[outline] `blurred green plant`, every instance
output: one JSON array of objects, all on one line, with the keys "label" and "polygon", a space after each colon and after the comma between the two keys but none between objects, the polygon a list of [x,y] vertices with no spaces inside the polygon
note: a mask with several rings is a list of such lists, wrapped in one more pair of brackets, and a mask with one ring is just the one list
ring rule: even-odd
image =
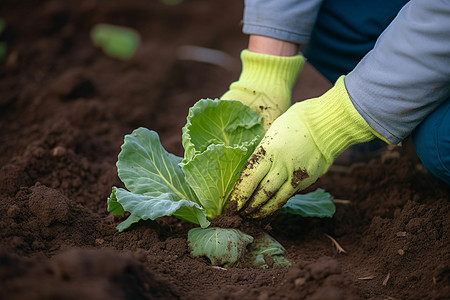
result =
[{"label": "blurred green plant", "polygon": [[122,60],[126,60],[132,57],[140,43],[140,36],[138,32],[130,28],[126,27],[108,24],[98,24],[92,28],[90,35],[93,44],[101,48],[106,55]]}]

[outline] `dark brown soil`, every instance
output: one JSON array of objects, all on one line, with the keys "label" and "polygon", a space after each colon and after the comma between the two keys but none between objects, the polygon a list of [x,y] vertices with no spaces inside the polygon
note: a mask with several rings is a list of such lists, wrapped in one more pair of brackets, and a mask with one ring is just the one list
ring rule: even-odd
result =
[{"label": "dark brown soil", "polygon": [[[118,233],[114,227],[124,218],[110,215],[106,210],[106,199],[114,185],[121,185],[114,167],[124,136],[140,125],[157,131],[166,150],[182,156],[181,131],[189,107],[199,99],[219,97],[239,74],[239,63],[231,70],[208,64],[177,59],[177,47],[187,44],[219,49],[238,59],[240,50],[246,47],[246,37],[241,34],[240,23],[243,5],[240,1],[187,0],[176,6],[168,6],[156,0],[79,0],[43,1],[18,0],[0,2],[0,11],[8,26],[0,37],[8,45],[8,52],[0,67],[0,299],[450,299],[450,233],[449,187],[428,176],[403,147],[370,162],[342,169],[335,167],[315,185],[328,191],[338,199],[350,200],[349,204],[337,204],[337,214],[331,219],[307,219],[296,216],[276,215],[263,228],[284,245],[294,265],[286,269],[216,268],[209,265],[206,259],[192,259],[189,254],[186,239],[191,225],[170,217],[139,223],[126,232]],[[89,41],[89,30],[99,22],[130,26],[141,33],[143,43],[130,61],[120,61],[106,56]],[[296,100],[318,95],[330,85],[308,66],[295,87]],[[340,254],[325,234],[335,238],[346,251]]]}]

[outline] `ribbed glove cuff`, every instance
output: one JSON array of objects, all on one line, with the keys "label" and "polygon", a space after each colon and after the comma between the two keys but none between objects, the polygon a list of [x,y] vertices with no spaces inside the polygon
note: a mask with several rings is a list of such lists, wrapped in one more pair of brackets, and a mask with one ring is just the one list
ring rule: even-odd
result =
[{"label": "ribbed glove cuff", "polygon": [[[302,55],[290,56],[278,56],[268,55],[244,50],[241,52],[242,70],[239,82],[251,82],[251,87],[261,91],[277,89],[286,89],[291,90],[304,64],[305,60]],[[270,95],[273,92],[269,92]]]},{"label": "ribbed glove cuff", "polygon": [[359,143],[370,141],[376,137],[373,130],[361,116],[353,105],[350,99],[344,83],[344,76],[341,76],[336,82],[333,88],[320,97],[304,101],[294,105],[302,105],[301,110],[298,110],[300,116],[305,122],[316,144],[331,166],[335,158],[350,146]]}]

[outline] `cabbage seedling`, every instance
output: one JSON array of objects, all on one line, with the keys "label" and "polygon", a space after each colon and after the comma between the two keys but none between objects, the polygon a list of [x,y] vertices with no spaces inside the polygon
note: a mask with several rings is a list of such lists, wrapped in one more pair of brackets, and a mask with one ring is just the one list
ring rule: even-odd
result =
[{"label": "cabbage seedling", "polygon": [[[129,217],[117,226],[118,231],[123,231],[140,220],[154,219],[172,215],[180,219],[200,225],[188,232],[188,240],[192,256],[207,256],[213,265],[233,266],[248,254],[253,257],[258,267],[268,267],[261,263],[261,257],[268,255],[272,257],[276,265],[285,266],[290,264],[283,256],[284,248],[270,236],[254,238],[236,229],[220,228],[209,228],[210,220],[222,214],[233,187],[245,163],[256,147],[264,134],[262,118],[248,107],[237,101],[201,99],[189,110],[187,122],[182,131],[182,142],[185,152],[182,158],[167,152],[162,146],[157,132],[143,128],[138,128],[125,137],[117,163],[118,174],[127,189],[114,187],[108,201],[108,211],[114,214],[123,214],[126,210],[130,213]],[[307,201],[300,199],[301,195],[293,196],[281,210],[282,213],[296,213],[305,216],[316,216],[321,217],[333,215],[335,208],[330,195],[322,191],[318,191],[320,196]]]}]

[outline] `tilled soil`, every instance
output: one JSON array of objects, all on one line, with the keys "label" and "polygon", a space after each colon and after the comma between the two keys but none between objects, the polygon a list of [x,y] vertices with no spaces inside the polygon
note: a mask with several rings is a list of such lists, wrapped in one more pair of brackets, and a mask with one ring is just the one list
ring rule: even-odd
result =
[{"label": "tilled soil", "polygon": [[[124,217],[111,215],[106,210],[106,200],[114,185],[121,186],[115,165],[124,135],[141,126],[157,131],[163,144],[169,152],[182,156],[181,132],[188,110],[199,98],[218,98],[239,74],[239,52],[246,47],[246,37],[242,35],[240,26],[243,4],[239,1],[186,0],[180,5],[170,6],[158,1],[119,0],[41,1],[1,1],[0,10],[7,26],[0,39],[7,43],[8,51],[0,67],[0,299],[450,299],[450,233],[449,187],[428,175],[406,147],[394,149],[367,163],[355,164],[348,168],[334,167],[310,189],[321,187],[338,199],[336,215],[330,219],[308,219],[297,216],[278,215],[260,224],[285,247],[293,266],[285,269],[219,268],[210,266],[207,259],[190,257],[186,239],[188,230],[194,226],[169,216],[155,221],[142,221],[121,234],[114,228]],[[142,43],[134,57],[126,62],[110,58],[91,45],[89,30],[99,22],[130,26],[141,33]],[[225,67],[178,59],[177,48],[188,44],[218,49],[236,58],[236,64]],[[319,95],[325,85],[310,85],[317,74],[306,72],[299,80],[295,90],[296,99]],[[346,252],[339,252],[329,237],[336,239]]]}]

